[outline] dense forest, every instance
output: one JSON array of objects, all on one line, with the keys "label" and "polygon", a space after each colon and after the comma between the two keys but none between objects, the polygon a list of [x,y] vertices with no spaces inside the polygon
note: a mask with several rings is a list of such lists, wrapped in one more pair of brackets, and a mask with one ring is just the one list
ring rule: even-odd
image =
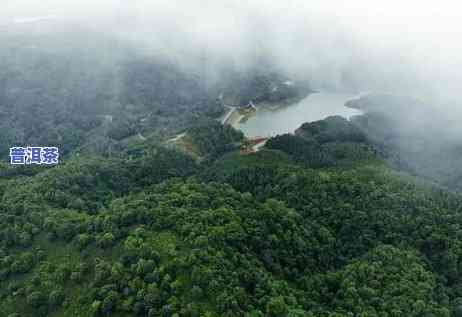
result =
[{"label": "dense forest", "polygon": [[[280,136],[270,140],[267,149],[251,155],[242,155],[232,149],[225,151],[214,143],[197,145],[205,149],[218,148],[217,156],[201,163],[178,151],[147,142],[134,144],[116,157],[104,159],[97,154],[74,156],[59,166],[26,174],[5,165],[1,186],[1,240],[0,302],[4,316],[395,316],[459,316],[462,310],[461,273],[462,250],[460,225],[462,197],[392,170],[374,152],[366,137],[352,124],[341,118],[334,117],[300,127],[296,136]],[[317,151],[328,159],[314,162],[312,153]],[[199,137],[205,133],[201,126],[191,130]],[[235,138],[239,133],[225,132]]]},{"label": "dense forest", "polygon": [[[438,152],[436,146],[414,150],[402,142],[425,136],[425,129],[395,129],[403,99],[382,96],[356,100],[350,104],[367,112],[351,121],[336,116],[301,125],[295,133],[271,137],[262,151],[245,155],[239,149],[247,140],[241,132],[219,123],[225,97],[240,104],[250,101],[272,102],[290,99],[307,93],[309,85],[287,83],[287,74],[268,72],[237,72],[207,87],[200,73],[188,73],[170,61],[151,59],[123,50],[109,39],[94,39],[112,55],[101,58],[81,41],[74,41],[62,51],[50,49],[57,39],[43,37],[43,47],[32,48],[26,39],[18,39],[0,52],[0,216],[0,317],[76,316],[249,317],[439,317],[462,316],[462,202],[459,165],[449,162],[436,172],[423,164]],[[62,149],[63,159],[54,167],[8,165],[8,148],[13,145],[55,145]],[[182,134],[190,152],[168,141]]]}]

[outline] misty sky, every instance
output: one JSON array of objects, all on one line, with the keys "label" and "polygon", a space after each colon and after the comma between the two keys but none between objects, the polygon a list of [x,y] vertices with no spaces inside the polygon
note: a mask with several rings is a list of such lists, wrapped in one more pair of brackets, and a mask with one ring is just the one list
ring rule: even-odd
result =
[{"label": "misty sky", "polygon": [[316,74],[316,78],[335,83],[341,80],[339,69],[352,69],[371,82],[370,75],[377,79],[376,86],[383,89],[425,89],[430,86],[434,95],[457,94],[462,70],[462,32],[461,5],[455,1],[407,1],[399,0],[379,1],[363,0],[345,1],[261,0],[239,1],[193,0],[175,1],[169,0],[139,1],[113,0],[40,0],[3,0],[0,16],[2,26],[11,27],[20,24],[38,24],[53,20],[64,22],[80,23],[101,31],[121,34],[141,46],[168,49],[173,55],[173,51],[188,51],[189,47],[204,48],[214,54],[229,55],[244,64],[247,58],[259,50],[264,49],[271,52],[275,59],[289,71]]}]

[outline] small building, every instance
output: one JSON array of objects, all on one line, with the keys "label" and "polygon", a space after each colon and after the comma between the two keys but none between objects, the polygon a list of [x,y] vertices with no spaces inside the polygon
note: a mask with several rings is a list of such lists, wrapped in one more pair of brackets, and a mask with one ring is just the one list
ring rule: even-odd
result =
[{"label": "small building", "polygon": [[242,109],[247,110],[257,110],[257,109],[254,103],[252,102],[254,101],[249,101],[249,103],[241,107]]}]

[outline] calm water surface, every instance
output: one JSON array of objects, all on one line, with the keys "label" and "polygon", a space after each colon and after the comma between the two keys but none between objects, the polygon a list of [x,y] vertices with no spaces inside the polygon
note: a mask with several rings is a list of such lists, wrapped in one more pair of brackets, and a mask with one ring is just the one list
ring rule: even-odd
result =
[{"label": "calm water surface", "polygon": [[259,108],[254,115],[245,122],[239,123],[236,127],[244,132],[247,137],[255,137],[259,136],[264,137],[274,136],[279,134],[292,133],[305,122],[311,122],[324,119],[329,116],[338,115],[342,116],[348,119],[352,116],[363,114],[360,110],[349,108],[343,105],[348,101],[359,96],[354,94],[321,92],[309,95],[308,97],[295,104],[275,110],[263,109]]}]

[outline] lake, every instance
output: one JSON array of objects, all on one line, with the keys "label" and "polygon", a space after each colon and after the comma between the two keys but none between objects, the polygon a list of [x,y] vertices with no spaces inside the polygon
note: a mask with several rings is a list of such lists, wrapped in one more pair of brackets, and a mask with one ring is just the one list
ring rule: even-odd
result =
[{"label": "lake", "polygon": [[362,114],[361,110],[345,107],[345,103],[350,100],[358,98],[356,94],[321,92],[312,94],[299,102],[292,105],[286,106],[273,110],[260,107],[257,110],[247,121],[236,124],[235,127],[243,131],[246,136],[251,137],[258,137],[256,136],[267,137],[274,136],[279,134],[292,133],[305,122],[311,122],[324,119],[330,116],[339,115],[348,119],[353,116]]}]

